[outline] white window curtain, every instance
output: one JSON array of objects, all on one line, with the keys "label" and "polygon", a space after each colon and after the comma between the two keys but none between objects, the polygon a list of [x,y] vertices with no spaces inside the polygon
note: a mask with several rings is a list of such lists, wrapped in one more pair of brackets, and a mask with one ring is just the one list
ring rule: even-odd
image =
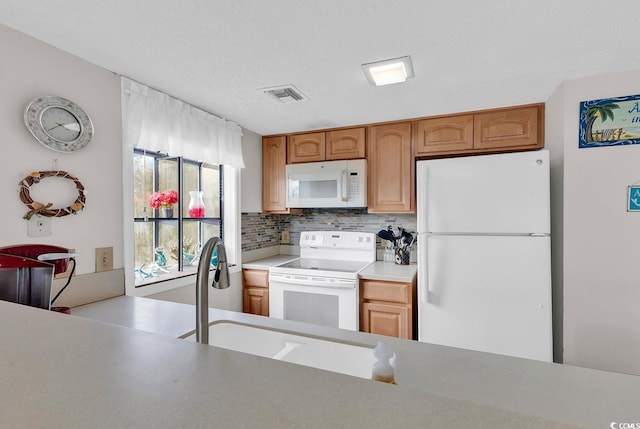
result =
[{"label": "white window curtain", "polygon": [[235,123],[218,117],[139,83],[123,77],[122,81],[124,112],[124,131],[126,143],[152,151],[165,152],[172,156],[182,156],[190,159],[211,163],[228,165],[238,168],[244,168],[241,143],[242,129]]}]

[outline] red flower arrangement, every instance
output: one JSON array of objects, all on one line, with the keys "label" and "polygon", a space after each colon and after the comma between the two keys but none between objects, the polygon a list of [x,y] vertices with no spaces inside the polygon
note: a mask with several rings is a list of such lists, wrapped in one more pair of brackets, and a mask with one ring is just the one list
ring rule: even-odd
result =
[{"label": "red flower arrangement", "polygon": [[157,209],[161,207],[169,208],[178,202],[179,197],[177,191],[173,190],[170,190],[166,192],[167,193],[158,191],[153,193],[149,198],[149,204],[152,208]]}]

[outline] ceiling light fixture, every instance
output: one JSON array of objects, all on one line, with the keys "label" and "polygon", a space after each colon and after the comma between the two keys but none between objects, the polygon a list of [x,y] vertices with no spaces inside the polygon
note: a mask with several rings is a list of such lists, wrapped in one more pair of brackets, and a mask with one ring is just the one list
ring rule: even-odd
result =
[{"label": "ceiling light fixture", "polygon": [[414,76],[412,64],[410,56],[397,58],[364,64],[362,64],[362,68],[368,80],[377,86],[406,82],[405,80]]}]

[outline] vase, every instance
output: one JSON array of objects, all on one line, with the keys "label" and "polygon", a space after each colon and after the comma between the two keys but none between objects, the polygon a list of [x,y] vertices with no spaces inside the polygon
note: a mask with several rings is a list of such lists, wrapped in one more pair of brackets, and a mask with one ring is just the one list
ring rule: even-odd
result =
[{"label": "vase", "polygon": [[189,191],[190,199],[188,210],[189,216],[192,218],[200,218],[204,217],[205,213],[205,208],[203,200],[203,191]]},{"label": "vase", "polygon": [[160,216],[164,218],[173,218],[173,207],[160,207]]}]

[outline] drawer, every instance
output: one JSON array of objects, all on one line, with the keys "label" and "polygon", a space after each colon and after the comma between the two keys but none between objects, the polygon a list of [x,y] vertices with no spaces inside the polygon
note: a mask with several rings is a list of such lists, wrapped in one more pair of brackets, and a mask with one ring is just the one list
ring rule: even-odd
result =
[{"label": "drawer", "polygon": [[365,280],[361,280],[361,295],[363,300],[375,301],[394,302],[408,304],[412,304],[412,298],[411,283],[389,282],[383,281]]},{"label": "drawer", "polygon": [[245,287],[249,286],[260,287],[268,287],[268,270],[243,269],[243,286]]}]

